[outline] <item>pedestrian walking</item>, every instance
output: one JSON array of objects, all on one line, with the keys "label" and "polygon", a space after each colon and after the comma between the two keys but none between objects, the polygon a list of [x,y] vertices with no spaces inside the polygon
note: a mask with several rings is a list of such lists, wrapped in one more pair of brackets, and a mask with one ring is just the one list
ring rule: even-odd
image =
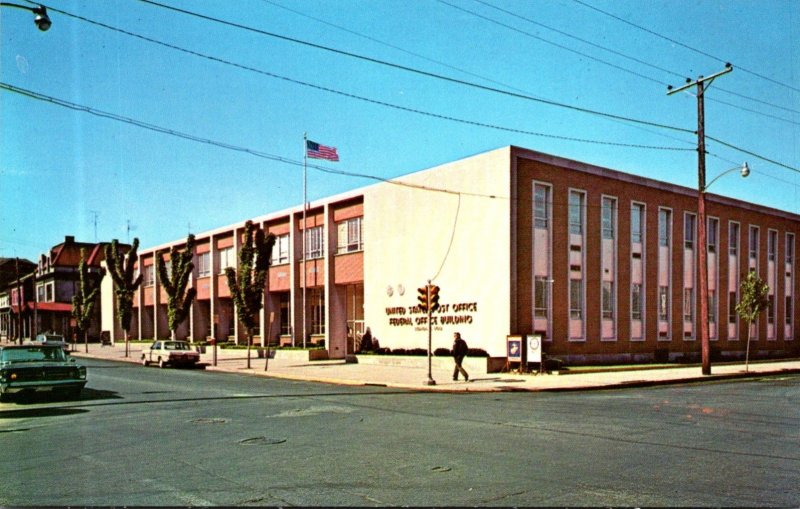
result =
[{"label": "pedestrian walking", "polygon": [[468,374],[462,366],[462,360],[466,357],[468,350],[468,345],[461,337],[460,332],[454,332],[454,341],[452,351],[455,363],[455,366],[452,380],[457,381],[459,372],[463,375],[465,381],[468,382],[469,378]]}]

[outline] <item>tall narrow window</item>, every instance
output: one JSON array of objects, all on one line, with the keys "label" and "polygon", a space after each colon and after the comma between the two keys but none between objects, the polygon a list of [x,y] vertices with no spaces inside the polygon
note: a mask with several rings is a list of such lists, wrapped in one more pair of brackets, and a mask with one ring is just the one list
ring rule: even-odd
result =
[{"label": "tall narrow window", "polygon": [[711,323],[716,323],[717,305],[717,294],[715,290],[709,290],[708,297],[708,321]]},{"label": "tall narrow window", "polygon": [[581,280],[572,279],[570,282],[570,318],[575,319],[583,319],[583,285]]},{"label": "tall narrow window", "polygon": [[739,224],[731,222],[729,225],[729,254],[733,256],[738,256],[739,236]]},{"label": "tall narrow window", "polygon": [[615,239],[615,200],[611,198],[604,198],[602,200],[601,214],[602,224],[602,239]]},{"label": "tall narrow window", "polygon": [[688,322],[692,322],[694,318],[694,293],[693,288],[684,288],[684,300],[683,304],[684,314],[684,321]]},{"label": "tall narrow window", "polygon": [[644,233],[643,229],[644,225],[644,205],[634,203],[631,207],[631,243],[643,243]]},{"label": "tall narrow window", "polygon": [[737,299],[737,291],[729,292],[728,303],[728,324],[736,324],[738,316],[736,311]]},{"label": "tall narrow window", "polygon": [[549,286],[547,277],[539,276],[534,277],[534,291],[535,295],[534,310],[534,315],[538,318],[547,318],[549,313]]},{"label": "tall narrow window", "polygon": [[759,239],[759,228],[756,226],[750,226],[749,235],[749,256],[751,260],[755,260],[757,262],[758,257]]},{"label": "tall narrow window", "polygon": [[538,185],[534,185],[534,224],[535,228],[547,229],[549,225],[550,211],[550,191],[549,187]]},{"label": "tall narrow window", "polygon": [[614,319],[614,296],[613,292],[614,286],[613,282],[609,281],[603,281],[602,286],[602,317],[605,319]]},{"label": "tall narrow window", "polygon": [[570,191],[569,198],[569,229],[571,234],[583,234],[583,206],[584,194],[576,191]]},{"label": "tall narrow window", "polygon": [[643,314],[643,305],[642,284],[632,284],[631,291],[632,289],[631,310],[631,318],[634,320],[642,320]]},{"label": "tall narrow window", "polygon": [[[229,246],[228,248],[221,248],[219,251],[219,265],[220,273],[224,273],[224,270],[229,267],[236,267],[234,248]],[[275,248],[273,248],[273,258],[275,253]],[[277,241],[276,244],[277,247]]]},{"label": "tall narrow window", "polygon": [[664,286],[660,286],[659,291],[658,312],[659,320],[664,321],[668,321],[669,317],[669,300],[668,287]]},{"label": "tall narrow window", "polygon": [[661,246],[668,247],[670,244],[670,226],[671,214],[669,210],[661,209],[659,212],[659,245]]},{"label": "tall narrow window", "polygon": [[710,253],[714,253],[716,252],[718,236],[718,227],[719,221],[715,218],[708,218],[707,238],[708,252]]},{"label": "tall narrow window", "polygon": [[684,240],[686,249],[693,249],[694,245],[695,219],[695,215],[686,213],[684,216]]},{"label": "tall narrow window", "polygon": [[776,261],[777,243],[777,231],[771,230],[768,233],[768,261]]},{"label": "tall narrow window", "polygon": [[786,233],[785,257],[785,263],[790,266],[793,264],[794,252],[794,235],[791,233]]}]

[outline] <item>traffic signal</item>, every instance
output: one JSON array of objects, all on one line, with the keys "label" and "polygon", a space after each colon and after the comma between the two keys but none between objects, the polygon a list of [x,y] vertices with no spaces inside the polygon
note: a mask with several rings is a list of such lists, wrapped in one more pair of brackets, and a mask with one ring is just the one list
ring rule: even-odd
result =
[{"label": "traffic signal", "polygon": [[429,289],[429,306],[431,312],[435,312],[440,306],[439,301],[439,292],[440,288],[436,285],[428,285]]},{"label": "traffic signal", "polygon": [[419,306],[423,312],[428,310],[428,289],[426,285],[422,287],[418,288],[418,300]]}]

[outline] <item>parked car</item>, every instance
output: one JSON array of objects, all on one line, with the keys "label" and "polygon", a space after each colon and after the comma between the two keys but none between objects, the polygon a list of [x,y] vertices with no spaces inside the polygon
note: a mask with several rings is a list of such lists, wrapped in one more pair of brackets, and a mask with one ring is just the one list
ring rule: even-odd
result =
[{"label": "parked car", "polygon": [[32,343],[36,344],[57,346],[61,348],[66,352],[70,351],[70,347],[62,335],[58,334],[42,333],[44,334],[38,334],[35,339]]},{"label": "parked car", "polygon": [[73,398],[78,398],[87,381],[87,372],[85,367],[77,364],[75,359],[68,356],[60,346],[43,344],[16,345],[0,346],[0,399],[5,399],[8,395],[20,393],[35,392],[61,392]]},{"label": "parked car", "polygon": [[192,349],[190,345],[184,341],[179,341],[166,340],[162,341],[156,341],[147,349],[143,351],[141,359],[144,366],[148,366],[151,363],[157,363],[159,367],[164,368],[167,364],[175,367],[180,365],[187,366],[194,366],[200,359],[200,354]]}]

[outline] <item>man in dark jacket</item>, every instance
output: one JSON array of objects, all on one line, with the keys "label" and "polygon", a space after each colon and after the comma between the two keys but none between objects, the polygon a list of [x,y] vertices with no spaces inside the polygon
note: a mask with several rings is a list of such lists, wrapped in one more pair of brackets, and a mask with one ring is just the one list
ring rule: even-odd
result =
[{"label": "man in dark jacket", "polygon": [[467,355],[468,349],[467,343],[462,339],[459,332],[454,332],[454,339],[453,348],[452,350],[455,363],[455,367],[452,380],[457,381],[459,372],[463,375],[465,381],[469,382],[469,377],[467,372],[462,366],[462,362],[466,355]]}]

